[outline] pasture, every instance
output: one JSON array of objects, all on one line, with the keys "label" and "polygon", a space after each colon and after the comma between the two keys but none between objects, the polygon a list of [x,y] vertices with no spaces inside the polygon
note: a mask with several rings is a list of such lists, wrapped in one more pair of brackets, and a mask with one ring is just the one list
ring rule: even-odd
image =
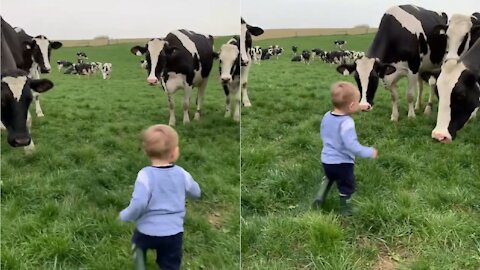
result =
[{"label": "pasture", "polygon": [[[343,218],[337,215],[338,191],[332,187],[322,211],[311,210],[311,204],[323,177],[320,156],[322,145],[319,132],[321,117],[331,108],[329,90],[331,83],[340,79],[355,82],[353,78],[336,73],[335,66],[315,60],[309,65],[291,62],[291,45],[298,45],[298,50],[318,48],[329,51],[334,49],[333,41],[337,39],[348,40],[345,49],[366,51],[374,35],[308,37],[258,41],[253,43],[264,48],[277,43],[286,50],[278,61],[274,58],[252,67],[249,77],[249,96],[253,106],[242,111],[241,143],[242,175],[241,179],[242,219],[241,235],[242,249],[242,265],[244,269],[474,269],[480,268],[480,151],[480,119],[476,119],[461,130],[453,144],[443,145],[430,138],[435,124],[438,99],[434,97],[434,113],[430,116],[423,115],[423,106],[414,120],[407,119],[406,84],[404,80],[399,84],[400,106],[400,122],[390,123],[391,97],[380,82],[373,111],[355,115],[357,133],[361,144],[375,146],[379,152],[378,160],[356,159],[357,192],[353,195],[354,215]],[[426,84],[423,99],[425,105],[429,88]]]},{"label": "pasture", "polygon": [[[118,212],[128,205],[138,171],[149,163],[141,148],[140,133],[144,128],[157,123],[168,123],[168,109],[166,96],[160,86],[149,86],[146,82],[147,72],[139,67],[141,58],[129,53],[132,46],[145,44],[118,44],[110,46],[65,48],[52,52],[52,73],[41,77],[52,79],[56,87],[40,97],[45,118],[37,118],[33,102],[30,108],[33,118],[32,136],[36,145],[36,153],[26,157],[22,148],[12,149],[2,137],[1,164],[2,192],[1,197],[1,268],[6,270],[35,269],[128,269],[132,267],[131,236],[135,225],[119,222]],[[193,91],[190,114],[192,121],[188,126],[182,126],[182,108],[183,90],[178,91],[176,97],[177,130],[180,137],[180,157],[177,164],[188,170],[201,186],[202,194],[200,201],[188,201],[185,223],[183,269],[225,269],[238,268],[240,247],[239,236],[240,217],[239,170],[239,124],[224,118],[224,95],[218,79],[218,60],[211,71],[210,81],[206,93],[202,118],[199,122],[193,121],[197,91]],[[76,51],[86,51],[90,61],[110,62],[114,65],[111,80],[103,80],[100,73],[92,77],[60,74],[56,67],[56,61],[61,59],[76,62]],[[155,267],[153,251],[147,259],[150,267]],[[219,48],[226,38],[215,40],[215,48]]]}]

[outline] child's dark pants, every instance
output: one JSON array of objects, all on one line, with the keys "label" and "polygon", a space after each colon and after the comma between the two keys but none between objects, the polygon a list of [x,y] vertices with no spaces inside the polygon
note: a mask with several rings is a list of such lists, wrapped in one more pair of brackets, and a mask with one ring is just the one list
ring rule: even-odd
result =
[{"label": "child's dark pants", "polygon": [[[148,249],[155,249],[157,254],[156,261],[161,270],[176,270],[180,269],[181,262],[182,256],[182,248],[183,232],[170,236],[161,236],[163,237],[145,235],[137,230],[135,230],[132,239],[134,245],[134,252],[139,248],[141,252],[137,253],[145,256]],[[144,257],[142,261],[146,262],[145,257]],[[140,260],[143,258],[139,258]]]},{"label": "child's dark pants", "polygon": [[323,163],[324,172],[326,177],[331,181],[335,181],[341,197],[346,197],[348,200],[355,191],[355,187],[354,164],[350,163],[332,164],[327,164]]}]

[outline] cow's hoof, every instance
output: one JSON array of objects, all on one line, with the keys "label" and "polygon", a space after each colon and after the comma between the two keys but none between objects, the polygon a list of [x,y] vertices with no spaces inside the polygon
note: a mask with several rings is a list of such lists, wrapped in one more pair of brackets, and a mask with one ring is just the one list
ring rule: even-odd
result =
[{"label": "cow's hoof", "polygon": [[424,112],[424,114],[428,116],[431,115],[432,111],[432,110],[431,106],[426,106]]},{"label": "cow's hoof", "polygon": [[229,112],[225,112],[224,117],[226,118],[230,118],[231,117],[231,113]]},{"label": "cow's hoof", "polygon": [[196,112],[194,118],[194,120],[198,120],[196,121],[200,120],[200,113]]},{"label": "cow's hoof", "polygon": [[234,116],[233,119],[235,122],[239,122],[240,120],[240,116]]},{"label": "cow's hoof", "polygon": [[408,116],[409,119],[415,119],[416,117],[415,113],[409,113]]},{"label": "cow's hoof", "polygon": [[39,117],[44,117],[44,114],[43,113],[39,113],[38,112],[37,117],[41,118]]},{"label": "cow's hoof", "polygon": [[396,116],[392,115],[390,120],[393,122],[398,122],[398,116]]},{"label": "cow's hoof", "polygon": [[175,126],[176,123],[175,120],[170,120],[169,122],[169,126]]},{"label": "cow's hoof", "polygon": [[251,107],[252,106],[250,102],[244,102],[244,107]]},{"label": "cow's hoof", "polygon": [[24,147],[25,154],[28,155],[32,155],[34,152],[35,148],[30,146],[25,146],[27,147]]}]

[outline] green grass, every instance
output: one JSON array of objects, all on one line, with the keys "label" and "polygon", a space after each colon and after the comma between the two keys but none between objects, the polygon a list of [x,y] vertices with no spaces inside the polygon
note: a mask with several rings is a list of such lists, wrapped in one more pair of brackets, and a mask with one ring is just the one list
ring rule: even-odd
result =
[{"label": "green grass", "polygon": [[[132,267],[130,239],[135,225],[122,223],[118,219],[118,212],[129,204],[137,172],[149,163],[142,151],[139,137],[141,130],[153,124],[168,123],[168,110],[166,96],[160,86],[152,87],[146,84],[146,72],[139,67],[140,58],[130,54],[131,43],[104,47],[62,48],[52,54],[53,73],[45,76],[55,82],[55,87],[41,97],[45,118],[36,118],[34,104],[30,108],[34,117],[32,134],[36,145],[36,152],[30,156],[25,156],[23,149],[12,149],[2,137],[1,147],[2,210],[1,217],[1,268],[6,270],[37,269],[128,269]],[[182,107],[183,91],[177,92],[176,101],[177,130],[180,137],[181,154],[178,164],[188,170],[200,184],[203,193],[201,201],[188,201],[184,240],[184,269],[225,269],[238,268],[240,244],[239,239],[240,214],[239,173],[239,124],[224,118],[224,93],[218,81],[218,67],[215,63],[206,93],[204,113],[200,122],[192,121],[190,125],[182,126]],[[103,80],[100,75],[90,78],[60,74],[56,69],[56,61],[60,59],[76,61],[76,51],[86,51],[90,61],[113,62],[113,71],[111,80]],[[192,120],[195,109],[195,90],[190,111]],[[155,266],[153,251],[148,258],[149,266]],[[218,39],[215,43],[217,48],[227,39]]]},{"label": "green grass", "polygon": [[[259,41],[255,45],[266,46],[277,43],[287,49],[279,60],[272,59],[253,66],[249,78],[249,95],[253,106],[243,110],[241,136],[242,169],[242,264],[244,269],[478,269],[480,265],[480,154],[478,150],[480,123],[478,119],[463,128],[452,145],[441,145],[429,137],[436,121],[436,104],[432,116],[425,116],[419,111],[415,120],[407,120],[406,81],[400,82],[400,118],[398,123],[390,123],[391,103],[390,95],[381,84],[376,94],[374,111],[367,113],[359,113],[354,116],[360,143],[377,147],[379,151],[379,160],[358,159],[356,163],[357,191],[353,196],[355,209],[352,217],[344,218],[337,216],[338,198],[336,189],[332,189],[322,211],[310,211],[310,205],[319,187],[323,172],[320,159],[322,144],[319,133],[319,126],[323,114],[330,109],[329,87],[334,81],[343,80],[354,82],[353,77],[345,77],[335,71],[336,66],[315,61],[308,65],[290,62],[292,45],[297,45],[300,50],[317,48],[334,49],[333,40],[343,38],[348,41],[346,48],[366,51],[373,35],[293,38]],[[423,98],[426,103],[426,93]]]}]

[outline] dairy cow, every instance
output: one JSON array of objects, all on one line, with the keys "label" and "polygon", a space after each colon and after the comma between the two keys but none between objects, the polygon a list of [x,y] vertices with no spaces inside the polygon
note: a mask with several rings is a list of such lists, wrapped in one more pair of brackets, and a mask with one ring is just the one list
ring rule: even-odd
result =
[{"label": "dairy cow", "polygon": [[[231,107],[233,107],[233,118],[236,122],[240,120],[240,106],[241,100],[240,81],[241,77],[240,72],[241,68],[240,61],[240,40],[238,36],[230,39],[227,43],[221,46],[219,57],[220,62],[219,67],[221,82],[226,96],[225,117],[231,117]],[[232,97],[235,98],[233,102],[231,101]]]},{"label": "dairy cow", "polygon": [[148,73],[147,82],[153,85],[160,82],[168,97],[169,109],[169,125],[175,125],[174,98],[174,94],[178,88],[183,88],[185,92],[183,106],[183,123],[186,124],[190,122],[189,112],[188,111],[193,87],[198,87],[197,104],[197,108],[194,119],[199,120],[200,118],[204,95],[208,80],[209,75],[216,55],[213,51],[213,36],[207,35],[199,34],[189,30],[182,29],[170,32],[165,38],[154,38],[147,42],[146,46],[135,46],[130,49],[132,53],[140,56],[144,55],[147,62],[147,69]]},{"label": "dairy cow", "polygon": [[[409,118],[415,117],[414,102],[414,94],[420,79],[419,73],[437,68],[441,66],[445,52],[446,44],[446,39],[436,34],[435,29],[441,26],[445,26],[447,22],[447,15],[411,5],[393,6],[386,11],[382,18],[376,35],[365,56],[360,59],[356,60],[354,64],[345,64],[337,67],[337,71],[345,75],[353,73],[361,94],[360,106],[363,111],[372,110],[373,102],[379,79],[383,79],[386,88],[391,91],[392,101],[392,108],[391,121],[397,121],[399,116],[398,109],[398,96],[397,83],[402,77],[407,77],[408,83],[407,91],[408,113]],[[429,103],[425,111],[431,110],[431,101],[432,91],[430,91]],[[418,98],[415,108],[420,106],[420,98]]]}]

